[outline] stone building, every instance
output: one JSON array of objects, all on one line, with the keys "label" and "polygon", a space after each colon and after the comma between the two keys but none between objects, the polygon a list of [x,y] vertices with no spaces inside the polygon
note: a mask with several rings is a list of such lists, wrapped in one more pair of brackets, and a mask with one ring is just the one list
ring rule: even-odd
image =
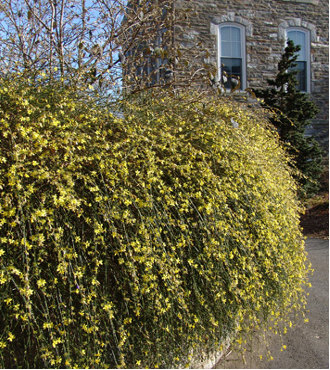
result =
[{"label": "stone building", "polygon": [[[277,72],[277,66],[289,38],[302,47],[297,62],[299,86],[300,90],[309,93],[320,109],[317,119],[313,123],[313,133],[317,136],[327,145],[328,141],[329,97],[329,49],[328,27],[329,23],[329,4],[327,0],[192,0],[188,2],[196,8],[188,17],[186,25],[176,25],[175,38],[179,44],[191,53],[191,57],[198,63],[209,63],[215,65],[217,69],[217,79],[221,79],[221,73],[225,70],[227,74],[239,77],[240,81],[240,89],[266,87],[268,78],[274,78]],[[202,60],[194,57],[194,51],[199,49],[193,45],[199,45],[208,50],[209,58]],[[187,5],[188,0],[175,0],[176,9]]]},{"label": "stone building", "polygon": [[[297,61],[299,89],[309,94],[319,107],[320,111],[310,130],[326,147],[328,146],[329,120],[329,6],[328,0],[153,0],[152,2],[145,0],[142,4],[164,10],[166,4],[172,4],[166,12],[170,21],[159,27],[155,25],[156,32],[149,42],[155,50],[159,47],[180,51],[180,58],[185,62],[174,65],[169,61],[174,59],[170,52],[166,58],[151,54],[148,46],[141,54],[141,46],[145,44],[137,41],[137,46],[130,48],[127,54],[133,60],[133,55],[143,55],[141,60],[128,63],[126,76],[139,75],[142,81],[150,81],[146,84],[164,83],[168,72],[180,86],[180,80],[186,85],[185,74],[202,76],[203,72],[213,70],[213,82],[217,84],[225,73],[228,78],[225,87],[229,90],[232,77],[239,81],[239,88],[235,93],[238,97],[246,95],[246,89],[268,87],[267,79],[273,79],[277,72],[277,66],[288,40],[292,40],[301,47]],[[141,0],[133,0],[134,10],[140,10]],[[172,30],[170,40],[163,38],[169,26]]]},{"label": "stone building", "polygon": [[[186,28],[182,26],[176,34],[177,41],[190,50],[194,50],[193,45],[201,45],[208,50],[209,54],[207,62],[217,66],[217,78],[220,79],[223,68],[229,74],[238,76],[241,81],[240,89],[266,87],[268,78],[274,78],[277,71],[277,66],[289,38],[302,47],[297,62],[299,86],[300,90],[308,92],[321,110],[313,124],[315,134],[322,137],[323,142],[328,142],[329,111],[329,0],[191,0],[196,9],[189,17]],[[176,7],[182,7],[188,3],[184,0],[176,0]]]}]

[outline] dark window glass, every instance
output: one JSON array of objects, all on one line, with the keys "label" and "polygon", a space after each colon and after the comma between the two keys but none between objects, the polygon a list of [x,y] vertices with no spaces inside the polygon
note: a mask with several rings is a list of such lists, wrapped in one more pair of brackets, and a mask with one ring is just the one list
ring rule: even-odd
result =
[{"label": "dark window glass", "polygon": [[296,86],[299,91],[307,91],[307,63],[303,61],[296,61],[296,67],[290,69],[297,71],[296,77],[297,83],[297,85]]},{"label": "dark window glass", "polygon": [[242,59],[240,58],[226,58],[222,57],[221,60],[222,72],[227,78],[227,80],[225,84],[225,88],[230,89],[234,87],[233,85],[232,78],[234,78],[240,81],[242,80]]},{"label": "dark window glass", "polygon": [[298,30],[288,30],[287,35],[288,39],[293,41],[295,45],[299,45],[301,49],[297,54],[297,59],[295,63],[298,64],[294,68],[297,72],[296,76],[297,82],[297,89],[301,91],[307,91],[307,60],[308,56],[307,49],[307,37],[305,32]]},{"label": "dark window glass", "polygon": [[297,64],[296,68],[297,72],[298,72],[296,76],[297,80],[297,86],[300,91],[307,91],[306,80],[307,82],[307,63],[304,61],[299,61],[295,63]]}]

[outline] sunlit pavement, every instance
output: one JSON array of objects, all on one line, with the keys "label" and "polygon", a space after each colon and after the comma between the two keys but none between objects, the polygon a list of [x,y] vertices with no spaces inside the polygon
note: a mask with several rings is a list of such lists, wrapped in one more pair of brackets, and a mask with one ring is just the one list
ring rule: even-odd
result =
[{"label": "sunlit pavement", "polygon": [[[282,338],[283,342],[276,336],[272,334],[268,335],[269,349],[274,359],[270,361],[265,360],[267,352],[267,349],[260,335],[256,334],[248,345],[248,349],[245,356],[245,364],[240,353],[233,352],[229,354],[217,364],[214,368],[223,369],[236,369],[240,368],[259,369],[329,369],[329,240],[317,239],[308,239],[306,242],[306,249],[314,270],[314,274],[311,278],[312,288],[309,289],[309,293],[307,309],[311,311],[307,315],[310,321],[306,323],[302,320]],[[281,352],[282,344],[286,345],[286,349]],[[264,357],[260,360],[260,355]]]}]

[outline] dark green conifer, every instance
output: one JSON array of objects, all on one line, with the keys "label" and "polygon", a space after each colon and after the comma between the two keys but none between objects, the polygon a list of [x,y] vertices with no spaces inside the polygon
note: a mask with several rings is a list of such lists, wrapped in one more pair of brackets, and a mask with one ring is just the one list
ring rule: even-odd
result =
[{"label": "dark green conifer", "polygon": [[312,102],[307,94],[298,90],[297,75],[295,60],[296,61],[300,47],[299,45],[295,46],[293,41],[289,40],[278,66],[278,72],[274,80],[267,80],[269,87],[264,89],[259,89],[253,90],[256,96],[263,99],[263,105],[275,113],[271,118],[271,121],[276,128],[280,136],[281,141],[286,145],[289,152],[294,159],[295,164],[303,176],[299,180],[301,187],[302,195],[310,195],[316,192],[319,187],[319,179],[322,169],[322,150],[315,138],[306,135],[306,130],[309,125],[318,112],[316,105]]}]

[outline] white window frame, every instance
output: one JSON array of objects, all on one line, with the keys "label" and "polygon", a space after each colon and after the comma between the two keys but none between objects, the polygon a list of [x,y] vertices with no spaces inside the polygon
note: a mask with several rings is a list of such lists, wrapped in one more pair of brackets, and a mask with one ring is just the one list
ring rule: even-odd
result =
[{"label": "white window frame", "polygon": [[311,41],[310,31],[307,29],[300,27],[290,27],[286,29],[285,46],[286,48],[289,39],[288,36],[288,32],[292,31],[296,31],[301,32],[305,35],[305,40],[306,60],[306,80],[307,78],[306,85],[306,91],[302,91],[300,92],[310,93],[311,91],[311,51],[310,47]]},{"label": "white window frame", "polygon": [[241,47],[242,69],[242,76],[240,90],[245,90],[247,86],[247,80],[246,75],[247,77],[246,60],[246,33],[245,26],[241,24],[233,22],[226,22],[219,24],[217,28],[218,29],[217,36],[217,54],[218,76],[218,80],[220,80],[222,75],[221,66],[221,28],[229,26],[238,28],[240,30],[241,42]]}]

